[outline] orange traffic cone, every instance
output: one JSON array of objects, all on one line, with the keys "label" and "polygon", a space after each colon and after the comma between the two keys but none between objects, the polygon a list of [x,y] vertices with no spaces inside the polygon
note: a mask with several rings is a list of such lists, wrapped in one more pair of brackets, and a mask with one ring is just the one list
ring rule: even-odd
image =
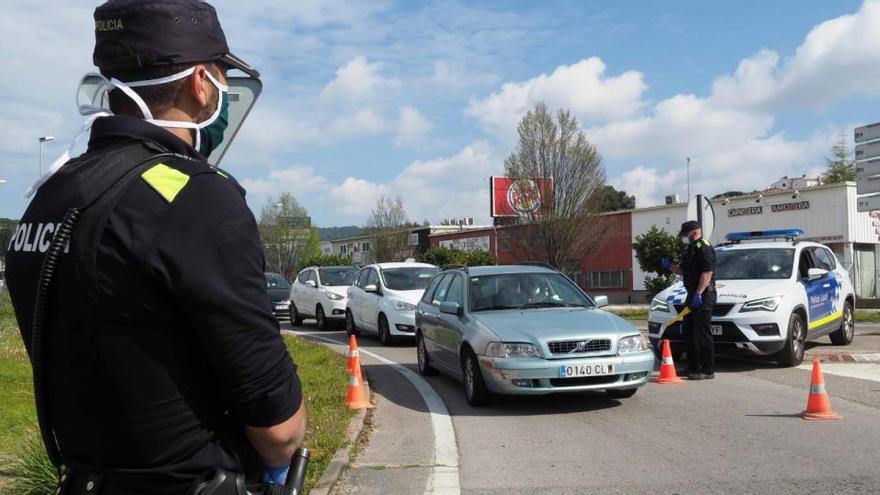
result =
[{"label": "orange traffic cone", "polygon": [[819,360],[814,357],[810,392],[808,398],[807,409],[800,414],[803,419],[814,420],[827,420],[840,419],[841,417],[831,409],[829,398],[825,388],[825,384]]},{"label": "orange traffic cone", "polygon": [[355,369],[359,369],[359,356],[356,338],[355,335],[351,335],[350,338],[347,367],[349,374],[353,374]]},{"label": "orange traffic cone", "polygon": [[668,339],[662,339],[662,359],[660,367],[660,375],[653,382],[661,384],[681,383],[684,381],[677,376]]},{"label": "orange traffic cone", "polygon": [[350,409],[371,409],[374,407],[368,400],[360,371],[359,362],[355,373],[352,373],[346,396],[346,403]]}]

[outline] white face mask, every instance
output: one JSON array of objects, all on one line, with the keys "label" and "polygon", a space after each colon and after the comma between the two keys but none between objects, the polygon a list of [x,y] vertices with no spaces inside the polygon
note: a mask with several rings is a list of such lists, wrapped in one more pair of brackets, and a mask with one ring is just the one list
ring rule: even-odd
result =
[{"label": "white face mask", "polygon": [[212,115],[201,123],[182,121],[173,121],[154,119],[151,111],[143,100],[132,88],[164,84],[185,78],[194,73],[196,67],[194,66],[181,72],[160,78],[124,83],[115,78],[108,79],[102,75],[93,73],[84,76],[83,81],[89,78],[96,78],[100,80],[100,87],[95,92],[91,102],[84,104],[77,103],[80,114],[87,117],[73,142],[70,146],[24,194],[24,198],[30,198],[42,184],[43,184],[66,163],[70,160],[72,152],[78,145],[84,136],[89,135],[92,125],[97,118],[115,115],[110,110],[100,104],[111,90],[116,89],[120,90],[136,103],[142,114],[145,121],[161,127],[182,128],[194,129],[195,139],[194,148],[198,150],[201,145],[201,130],[209,126],[217,120],[221,113],[224,101],[228,101],[228,86],[222,84],[207,70],[206,75],[218,91],[217,107]]},{"label": "white face mask", "polygon": [[691,243],[690,238],[689,236],[682,236],[681,238],[681,242],[685,244],[689,244]]}]

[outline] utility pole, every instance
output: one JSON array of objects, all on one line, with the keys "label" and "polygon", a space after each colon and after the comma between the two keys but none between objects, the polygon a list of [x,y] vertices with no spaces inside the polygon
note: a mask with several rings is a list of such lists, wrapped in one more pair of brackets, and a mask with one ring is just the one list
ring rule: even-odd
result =
[{"label": "utility pole", "polygon": [[38,138],[39,152],[39,163],[38,167],[39,175],[37,176],[42,177],[42,158],[43,144],[47,142],[53,141],[55,138],[52,136],[43,136]]},{"label": "utility pole", "polygon": [[686,157],[687,169],[687,194],[688,202],[690,199],[690,161],[690,157]]}]

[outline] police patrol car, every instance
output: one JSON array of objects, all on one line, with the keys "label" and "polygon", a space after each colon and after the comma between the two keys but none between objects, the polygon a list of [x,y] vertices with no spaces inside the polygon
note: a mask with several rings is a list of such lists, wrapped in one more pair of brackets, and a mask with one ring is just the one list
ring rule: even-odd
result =
[{"label": "police patrol car", "polygon": [[[794,229],[757,232],[736,232],[726,235],[726,242],[716,247],[716,287],[718,298],[713,313],[711,330],[718,352],[739,352],[771,357],[784,365],[795,366],[803,361],[805,342],[828,334],[835,345],[847,345],[852,342],[854,331],[854,291],[848,273],[837,261],[833,253],[824,245],[799,239],[804,231]],[[680,281],[662,292],[652,300],[649,315],[649,338],[655,349],[659,349],[661,339],[669,339],[675,355],[685,351],[687,346],[681,323],[666,324],[684,308],[686,291]]]}]

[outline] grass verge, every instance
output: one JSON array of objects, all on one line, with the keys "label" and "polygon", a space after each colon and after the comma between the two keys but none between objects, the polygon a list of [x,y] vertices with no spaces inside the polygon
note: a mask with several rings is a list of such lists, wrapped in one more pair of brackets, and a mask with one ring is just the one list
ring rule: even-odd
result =
[{"label": "grass verge", "polygon": [[[0,290],[0,398],[0,494],[46,495],[54,493],[54,471],[43,450],[36,428],[30,363],[19,334],[7,292]],[[317,482],[336,450],[347,443],[347,427],[353,415],[344,402],[348,379],[345,357],[324,346],[307,342],[292,336],[284,336],[289,351],[297,363],[308,411],[308,431],[305,445],[311,449],[311,459],[306,484],[307,490]]]},{"label": "grass verge", "polygon": [[856,323],[880,323],[880,311],[876,311],[856,310],[854,316]]}]

